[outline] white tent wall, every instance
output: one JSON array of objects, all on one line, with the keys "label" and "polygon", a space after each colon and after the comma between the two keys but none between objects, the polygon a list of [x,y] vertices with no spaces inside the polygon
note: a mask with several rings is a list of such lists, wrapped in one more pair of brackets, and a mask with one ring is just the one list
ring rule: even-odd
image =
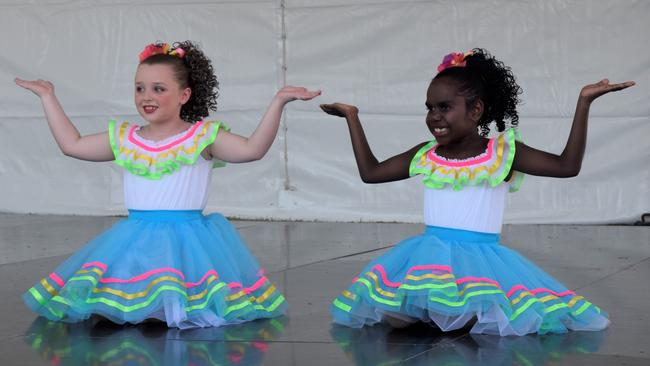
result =
[{"label": "white tent wall", "polygon": [[0,119],[0,211],[13,212],[104,215],[124,213],[120,169],[110,163],[90,163],[67,158],[57,148],[46,125],[38,98],[12,84],[13,77],[51,79],[64,108],[83,134],[105,130],[108,119],[141,121],[133,105],[133,79],[139,50],[150,41],[195,40],[212,60],[220,81],[219,111],[209,117],[227,123],[234,132],[246,135],[252,132],[276,90],[285,83],[323,90],[323,95],[313,102],[295,102],[288,105],[277,140],[263,161],[234,165],[214,171],[211,197],[206,210],[242,218],[356,221],[421,221],[422,186],[418,178],[383,185],[366,185],[359,180],[344,120],[322,114],[317,104],[338,101],[358,105],[370,144],[381,160],[431,138],[424,124],[425,89],[444,53],[484,47],[512,68],[523,90],[519,127],[526,144],[560,154],[567,137],[580,87],[608,76],[612,81],[636,80],[639,85],[620,93],[605,96],[592,105],[587,152],[580,176],[570,179],[526,177],[520,192],[509,195],[506,223],[592,223],[631,222],[650,209],[650,51],[644,46],[650,33],[650,1],[377,1],[192,1],[0,1]]}]

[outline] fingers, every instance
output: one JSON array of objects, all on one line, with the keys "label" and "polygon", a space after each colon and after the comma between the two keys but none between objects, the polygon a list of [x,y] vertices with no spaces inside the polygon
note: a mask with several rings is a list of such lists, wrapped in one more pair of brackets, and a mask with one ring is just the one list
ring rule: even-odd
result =
[{"label": "fingers", "polygon": [[29,81],[16,77],[14,80],[14,82],[18,85],[22,87],[26,87],[24,86],[28,85]]},{"label": "fingers", "polygon": [[328,113],[332,113],[337,111],[337,109],[333,106],[335,105],[329,104],[321,104],[320,107],[324,112]]},{"label": "fingers", "polygon": [[337,110],[341,109],[337,107],[340,105],[337,103],[333,103],[329,104],[320,104],[320,108],[324,110],[330,110],[335,111],[333,110]]},{"label": "fingers", "polygon": [[633,81],[627,81],[622,83],[612,84],[608,85],[608,91],[617,91],[625,89],[635,85],[635,82]]},{"label": "fingers", "polygon": [[30,81],[17,78],[16,77],[15,82],[16,84],[21,87],[25,89],[33,91],[35,87],[37,87],[38,84],[34,81]]},{"label": "fingers", "polygon": [[298,94],[298,99],[305,100],[310,100],[322,94],[320,90],[312,91],[307,91],[309,90],[302,88],[305,90],[300,91]]},{"label": "fingers", "polygon": [[621,82],[623,83],[610,84],[609,79],[605,78],[594,84],[592,84],[587,86],[596,87],[604,87],[609,90],[614,90],[614,89],[618,90],[626,88],[635,85],[635,81],[631,81]]},{"label": "fingers", "polygon": [[320,107],[325,113],[332,115],[338,116],[342,116],[342,115],[341,111],[336,108],[335,104],[321,104]]},{"label": "fingers", "polygon": [[30,86],[35,86],[41,84],[46,83],[46,81],[40,79],[36,80],[27,80],[21,79],[16,77],[14,80],[17,85],[25,87]]}]

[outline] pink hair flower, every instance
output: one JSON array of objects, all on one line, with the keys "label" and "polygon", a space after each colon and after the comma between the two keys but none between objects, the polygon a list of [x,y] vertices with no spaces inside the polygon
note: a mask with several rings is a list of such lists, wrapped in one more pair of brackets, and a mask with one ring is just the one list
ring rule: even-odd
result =
[{"label": "pink hair flower", "polygon": [[441,64],[437,68],[438,73],[439,73],[450,67],[462,67],[466,66],[466,58],[474,53],[470,51],[465,53],[459,53],[453,52],[446,55],[444,57]]},{"label": "pink hair flower", "polygon": [[165,54],[173,56],[176,56],[180,58],[184,57],[185,53],[183,49],[179,47],[174,49],[172,49],[170,45],[166,43],[154,43],[147,45],[139,55],[140,62],[142,62],[148,58],[154,55],[159,54]]},{"label": "pink hair flower", "polygon": [[185,54],[185,52],[182,48],[178,47],[169,52],[170,55],[176,56],[180,58],[183,58]]}]

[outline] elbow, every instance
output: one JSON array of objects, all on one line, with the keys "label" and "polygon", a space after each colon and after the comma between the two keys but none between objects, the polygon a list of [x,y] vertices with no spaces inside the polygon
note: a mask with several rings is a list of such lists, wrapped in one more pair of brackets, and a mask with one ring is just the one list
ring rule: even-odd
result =
[{"label": "elbow", "polygon": [[363,183],[372,183],[372,180],[370,175],[363,169],[362,170],[360,166],[359,169],[359,175]]},{"label": "elbow", "polygon": [[562,177],[568,178],[572,177],[576,177],[579,173],[581,169],[581,163],[577,165],[565,167],[562,171]]},{"label": "elbow", "polygon": [[75,154],[75,152],[70,147],[66,146],[61,146],[60,149],[63,154],[68,157],[76,157]]},{"label": "elbow", "polygon": [[265,156],[266,152],[262,151],[254,151],[249,157],[249,161],[258,161],[262,159]]},{"label": "elbow", "polygon": [[374,177],[368,174],[360,174],[360,177],[363,182],[367,184],[372,184],[379,183],[379,181]]},{"label": "elbow", "polygon": [[262,159],[265,155],[265,153],[261,152],[252,152],[243,156],[232,162],[243,163],[245,163],[258,161]]},{"label": "elbow", "polygon": [[257,161],[262,159],[266,154],[270,148],[270,144],[269,146],[259,146],[259,144],[251,144],[249,139],[246,154],[245,153],[247,162]]}]

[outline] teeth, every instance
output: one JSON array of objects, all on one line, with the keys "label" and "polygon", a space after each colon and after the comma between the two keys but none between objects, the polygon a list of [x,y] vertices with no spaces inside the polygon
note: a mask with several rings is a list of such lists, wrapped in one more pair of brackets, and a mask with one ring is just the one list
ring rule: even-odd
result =
[{"label": "teeth", "polygon": [[447,128],[434,128],[434,131],[437,132],[443,132],[447,130]]}]

